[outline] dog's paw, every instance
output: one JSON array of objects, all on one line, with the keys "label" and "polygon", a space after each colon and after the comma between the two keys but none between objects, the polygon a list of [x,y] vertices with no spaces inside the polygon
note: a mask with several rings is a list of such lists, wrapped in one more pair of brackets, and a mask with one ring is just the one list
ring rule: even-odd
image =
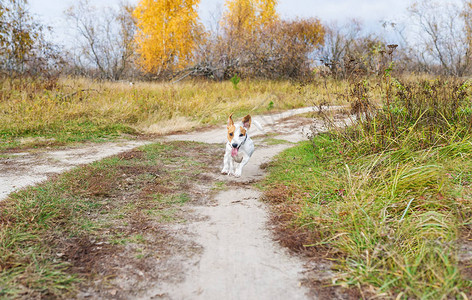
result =
[{"label": "dog's paw", "polygon": [[236,172],[234,174],[235,177],[240,177],[242,173],[242,171],[240,170],[236,170]]}]

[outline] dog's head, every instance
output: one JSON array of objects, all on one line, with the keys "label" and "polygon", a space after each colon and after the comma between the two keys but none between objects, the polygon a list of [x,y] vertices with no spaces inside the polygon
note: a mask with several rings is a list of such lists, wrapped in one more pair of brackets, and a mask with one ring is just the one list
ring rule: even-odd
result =
[{"label": "dog's head", "polygon": [[245,116],[242,121],[242,124],[235,125],[232,119],[232,113],[228,119],[227,130],[228,128],[228,133],[227,138],[232,147],[232,157],[237,156],[239,148],[246,139],[247,137],[247,131],[250,127],[251,123],[251,116],[249,115]]}]

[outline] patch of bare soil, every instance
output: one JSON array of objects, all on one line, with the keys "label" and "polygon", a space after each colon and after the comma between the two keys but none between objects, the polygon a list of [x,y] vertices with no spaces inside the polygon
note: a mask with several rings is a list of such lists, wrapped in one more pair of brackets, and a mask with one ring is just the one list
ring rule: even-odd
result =
[{"label": "patch of bare soil", "polygon": [[[65,253],[65,257],[72,265],[70,272],[80,275],[83,280],[79,287],[77,298],[98,299],[131,299],[151,288],[158,282],[172,274],[178,277],[183,271],[177,263],[171,263],[172,259],[176,257],[183,259],[188,259],[202,252],[201,246],[190,241],[184,241],[177,236],[181,233],[170,232],[163,227],[151,226],[135,230],[141,235],[145,241],[140,243],[130,242],[125,245],[112,245],[108,243],[79,240],[71,243]],[[114,233],[124,233],[120,228]],[[133,225],[140,225],[140,220]]]}]

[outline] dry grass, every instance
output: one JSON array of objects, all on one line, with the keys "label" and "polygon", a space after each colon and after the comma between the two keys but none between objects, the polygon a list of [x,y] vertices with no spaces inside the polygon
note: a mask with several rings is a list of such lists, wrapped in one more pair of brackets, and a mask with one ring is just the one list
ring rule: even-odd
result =
[{"label": "dry grass", "polygon": [[[112,136],[126,134],[164,134],[174,131],[188,130],[195,127],[207,124],[223,124],[228,114],[234,112],[236,116],[248,113],[261,113],[319,104],[327,99],[334,105],[344,102],[346,85],[342,82],[320,80],[307,83],[284,81],[241,80],[236,90],[231,82],[214,82],[198,80],[175,83],[137,82],[133,84],[126,82],[103,82],[80,78],[61,78],[57,82],[25,81],[20,82],[4,80],[0,88],[0,139],[11,146],[17,144],[18,137],[37,136],[55,139],[59,142],[69,142],[89,140],[98,140]],[[331,96],[327,97],[328,90]]]}]

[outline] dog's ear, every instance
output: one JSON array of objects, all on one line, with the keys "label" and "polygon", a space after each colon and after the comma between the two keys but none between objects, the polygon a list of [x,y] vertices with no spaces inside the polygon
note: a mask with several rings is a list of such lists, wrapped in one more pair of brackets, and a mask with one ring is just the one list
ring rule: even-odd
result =
[{"label": "dog's ear", "polygon": [[229,115],[227,127],[228,129],[233,126],[234,126],[234,121],[233,123],[232,117],[233,113],[232,113]]},{"label": "dog's ear", "polygon": [[243,120],[243,126],[247,129],[249,129],[251,124],[251,117],[252,116],[248,115],[244,117]]}]

